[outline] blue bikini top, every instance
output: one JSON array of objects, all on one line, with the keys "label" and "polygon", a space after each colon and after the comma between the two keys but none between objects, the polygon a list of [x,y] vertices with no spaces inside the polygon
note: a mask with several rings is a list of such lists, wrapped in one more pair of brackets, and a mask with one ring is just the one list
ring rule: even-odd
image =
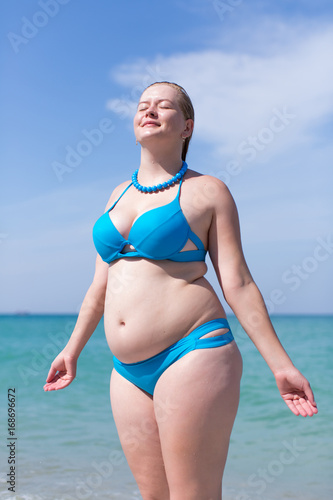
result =
[{"label": "blue bikini top", "polygon": [[[201,261],[205,260],[206,251],[201,240],[191,229],[181,209],[179,199],[182,181],[181,179],[177,195],[174,200],[167,204],[145,212],[134,221],[127,240],[118,231],[110,218],[110,212],[133,183],[131,182],[107,212],[98,219],[93,228],[93,238],[96,249],[103,261],[110,263],[120,258],[137,257],[155,260],[169,260],[182,262]],[[189,250],[181,251],[185,246],[189,238],[197,246],[197,250]],[[126,245],[131,245],[136,250],[123,253],[122,251]]]}]

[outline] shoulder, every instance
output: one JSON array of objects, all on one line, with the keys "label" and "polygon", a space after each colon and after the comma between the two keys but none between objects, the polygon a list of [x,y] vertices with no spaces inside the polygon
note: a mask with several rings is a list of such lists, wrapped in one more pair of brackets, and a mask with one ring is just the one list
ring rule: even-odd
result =
[{"label": "shoulder", "polygon": [[186,178],[189,190],[191,190],[193,195],[199,198],[205,204],[205,208],[210,209],[215,211],[234,207],[235,203],[229,189],[223,181],[211,175],[201,174],[190,169]]},{"label": "shoulder", "polygon": [[127,180],[115,187],[106,205],[105,211],[106,210],[108,210],[116,201],[121,195],[128,186],[130,185],[131,181],[132,180]]}]

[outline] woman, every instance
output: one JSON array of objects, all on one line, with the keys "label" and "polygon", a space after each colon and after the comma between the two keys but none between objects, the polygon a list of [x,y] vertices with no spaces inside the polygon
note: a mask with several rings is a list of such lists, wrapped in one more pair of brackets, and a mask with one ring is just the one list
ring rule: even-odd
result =
[{"label": "woman", "polygon": [[310,416],[318,412],[309,383],[294,366],[279,341],[270,321],[261,295],[248,269],[242,251],[237,210],[227,187],[219,179],[187,169],[185,159],[194,124],[194,111],[187,93],[178,85],[159,81],[143,91],[134,120],[135,137],[141,145],[141,162],[131,181],[126,181],[114,190],[102,216],[95,224],[93,236],[98,253],[94,278],[82,305],[74,331],[67,345],[52,363],[44,390],[62,389],[74,381],[78,356],[104,314],[106,338],[114,357],[114,369],[111,376],[111,404],[122,447],[144,500],[216,500],[221,498],[223,474],[231,432],[238,407],[242,360],[228,324],[225,312],[215,292],[204,276],[207,269],[204,259],[208,250],[226,300],[241,324],[272,370],[282,397],[295,415]]}]

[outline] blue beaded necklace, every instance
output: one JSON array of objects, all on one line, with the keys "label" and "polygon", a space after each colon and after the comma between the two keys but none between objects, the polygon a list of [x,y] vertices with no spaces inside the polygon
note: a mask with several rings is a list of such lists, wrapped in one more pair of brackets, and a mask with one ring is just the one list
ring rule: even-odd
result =
[{"label": "blue beaded necklace", "polygon": [[144,186],[139,183],[137,179],[138,173],[139,168],[133,173],[132,178],[132,182],[136,189],[137,189],[142,192],[147,193],[159,191],[173,185],[174,184],[182,179],[188,167],[187,163],[184,160],[182,166],[180,170],[177,174],[167,181],[157,185],[151,186]]}]

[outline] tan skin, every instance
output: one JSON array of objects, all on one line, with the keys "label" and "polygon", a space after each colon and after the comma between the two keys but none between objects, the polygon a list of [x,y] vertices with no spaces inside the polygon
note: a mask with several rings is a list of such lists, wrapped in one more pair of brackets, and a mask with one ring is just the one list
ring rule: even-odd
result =
[{"label": "tan skin", "polygon": [[[159,379],[152,397],[113,371],[111,377],[111,404],[121,443],[144,500],[221,500],[222,480],[232,428],[238,407],[242,360],[235,341],[225,346],[190,352],[170,366]],[[106,337],[111,350],[123,363],[139,362],[153,356],[190,333],[193,329],[209,320],[226,316],[215,292],[204,276],[207,269],[204,262],[156,261],[138,258],[123,258],[107,264],[97,255],[94,279],[86,295],[72,335],[67,345],[52,363],[44,389],[48,391],[62,389],[75,379],[77,358],[104,314]],[[317,413],[316,404],[308,381],[295,367],[282,346],[273,328],[261,295],[249,271],[242,252],[237,209],[228,188],[218,179],[188,170],[182,183],[180,201],[182,210],[191,228],[200,238],[208,251],[227,302],[271,369],[282,397],[294,415],[311,416]],[[134,131],[141,148],[139,182],[144,185],[152,185],[167,180],[180,170],[183,139],[192,133],[193,121],[184,117],[178,103],[178,92],[168,85],[160,84],[148,88],[142,95],[134,121]],[[144,194],[131,187],[110,213],[111,220],[123,236],[127,237],[134,220],[144,212],[172,201],[179,190],[177,186],[154,194]],[[128,181],[114,189],[106,208],[110,207],[129,183]],[[188,241],[183,251],[194,249],[194,244]],[[226,329],[210,332],[207,336],[223,334]],[[129,244],[123,251],[132,250]]]}]

